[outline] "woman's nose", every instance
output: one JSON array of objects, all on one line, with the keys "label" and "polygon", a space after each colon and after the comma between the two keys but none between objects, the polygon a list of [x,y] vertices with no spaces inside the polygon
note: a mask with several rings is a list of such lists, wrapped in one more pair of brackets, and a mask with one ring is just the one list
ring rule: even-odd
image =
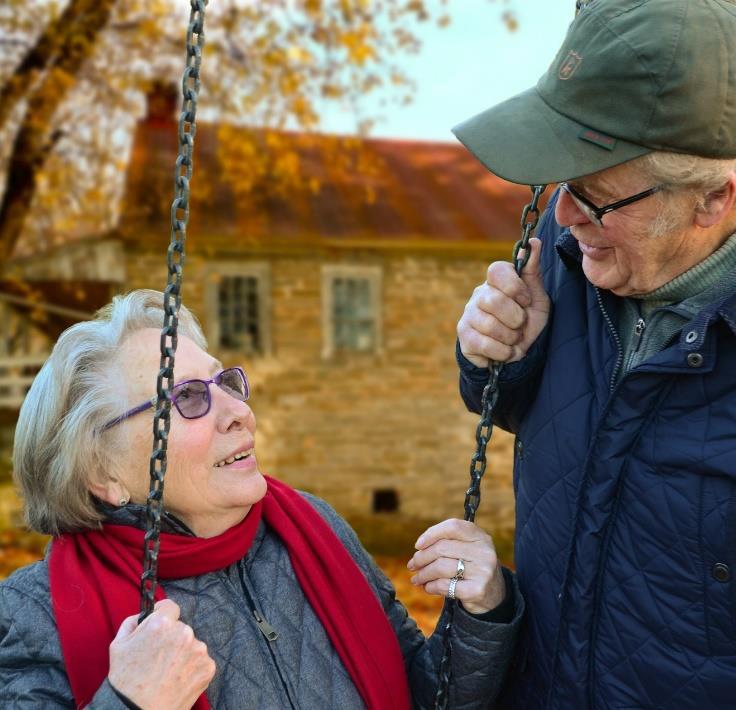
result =
[{"label": "woman's nose", "polygon": [[239,430],[246,428],[251,432],[255,430],[255,417],[251,408],[247,402],[235,398],[218,388],[213,389],[213,399],[212,406],[216,413],[220,429],[224,431]]},{"label": "woman's nose", "polygon": [[555,209],[555,218],[558,224],[563,227],[567,227],[589,223],[590,219],[585,214],[577,205],[571,195],[561,188]]}]

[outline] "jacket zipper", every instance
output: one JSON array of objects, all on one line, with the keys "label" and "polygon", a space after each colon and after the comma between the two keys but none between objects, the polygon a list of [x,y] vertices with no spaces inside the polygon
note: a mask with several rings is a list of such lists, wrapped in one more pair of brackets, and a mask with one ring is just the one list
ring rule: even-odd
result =
[{"label": "jacket zipper", "polygon": [[289,703],[289,707],[293,710],[297,710],[297,707],[293,701],[274,650],[272,643],[278,638],[279,634],[264,618],[259,612],[245,580],[244,574],[243,563],[238,563],[238,573],[245,599],[253,615],[258,628],[266,640],[268,649],[275,667],[284,692]]},{"label": "jacket zipper", "polygon": [[632,346],[626,360],[625,370],[628,372],[632,369],[638,353],[643,341],[643,334],[646,328],[646,321],[639,316],[634,327],[633,334]]},{"label": "jacket zipper", "polygon": [[598,288],[594,287],[598,303],[601,311],[617,347],[618,355],[611,378],[609,385],[609,390],[613,392],[618,374],[622,364],[624,352],[620,338],[609,315],[604,306],[600,292]]},{"label": "jacket zipper", "polygon": [[646,327],[646,323],[643,318],[639,317],[636,323],[634,331],[636,338],[636,344],[634,350],[638,351],[641,344],[643,334]]},{"label": "jacket zipper", "polygon": [[254,607],[253,612],[258,627],[268,641],[272,642],[278,639],[278,634],[275,630],[258,612]]}]

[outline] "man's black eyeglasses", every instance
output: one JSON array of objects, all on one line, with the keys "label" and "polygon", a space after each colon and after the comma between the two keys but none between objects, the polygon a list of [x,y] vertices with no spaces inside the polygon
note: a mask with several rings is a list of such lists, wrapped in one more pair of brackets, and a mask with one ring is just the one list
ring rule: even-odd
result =
[{"label": "man's black eyeglasses", "polygon": [[606,214],[643,199],[662,190],[665,185],[658,185],[634,195],[602,207],[596,206],[588,199],[567,183],[560,183],[560,188],[568,193],[578,207],[585,215],[589,220],[598,226],[603,227],[602,217]]}]

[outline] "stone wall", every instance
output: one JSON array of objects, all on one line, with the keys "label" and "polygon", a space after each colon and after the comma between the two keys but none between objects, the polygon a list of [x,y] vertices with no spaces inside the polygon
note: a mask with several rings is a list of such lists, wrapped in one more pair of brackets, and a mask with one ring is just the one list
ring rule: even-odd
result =
[{"label": "stone wall", "polygon": [[[372,547],[389,551],[393,542],[404,548],[424,526],[448,517],[461,517],[478,416],[466,412],[458,393],[454,348],[456,323],[474,286],[483,281],[488,260],[477,256],[427,253],[422,255],[358,250],[347,252],[258,255],[258,261],[268,260],[271,273],[271,355],[240,363],[238,355],[217,353],[226,364],[243,364],[253,387],[251,403],[258,419],[257,454],[262,470],[328,500],[356,526]],[[381,266],[382,274],[383,349],[377,354],[358,353],[325,359],[322,355],[321,265],[338,263]],[[496,429],[489,451],[489,469],[484,483],[479,522],[497,536],[506,556],[513,527],[513,497],[511,486],[513,437]],[[205,325],[214,314],[205,312],[205,281],[208,261],[194,254],[187,258],[184,300]],[[163,288],[166,276],[161,256],[130,255],[126,287]],[[374,491],[392,489],[398,493],[399,507],[396,513],[373,513]]]}]

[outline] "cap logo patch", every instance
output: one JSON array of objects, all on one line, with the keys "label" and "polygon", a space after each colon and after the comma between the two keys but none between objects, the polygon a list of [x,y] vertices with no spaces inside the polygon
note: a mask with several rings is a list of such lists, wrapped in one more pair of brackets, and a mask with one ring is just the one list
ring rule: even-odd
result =
[{"label": "cap logo patch", "polygon": [[605,134],[600,133],[592,129],[585,128],[579,135],[579,138],[594,144],[609,151],[613,151],[617,143],[617,139],[614,138]]},{"label": "cap logo patch", "polygon": [[583,59],[581,55],[574,51],[570,51],[559,69],[558,74],[559,79],[564,80],[570,79],[577,70],[581,64]]}]

